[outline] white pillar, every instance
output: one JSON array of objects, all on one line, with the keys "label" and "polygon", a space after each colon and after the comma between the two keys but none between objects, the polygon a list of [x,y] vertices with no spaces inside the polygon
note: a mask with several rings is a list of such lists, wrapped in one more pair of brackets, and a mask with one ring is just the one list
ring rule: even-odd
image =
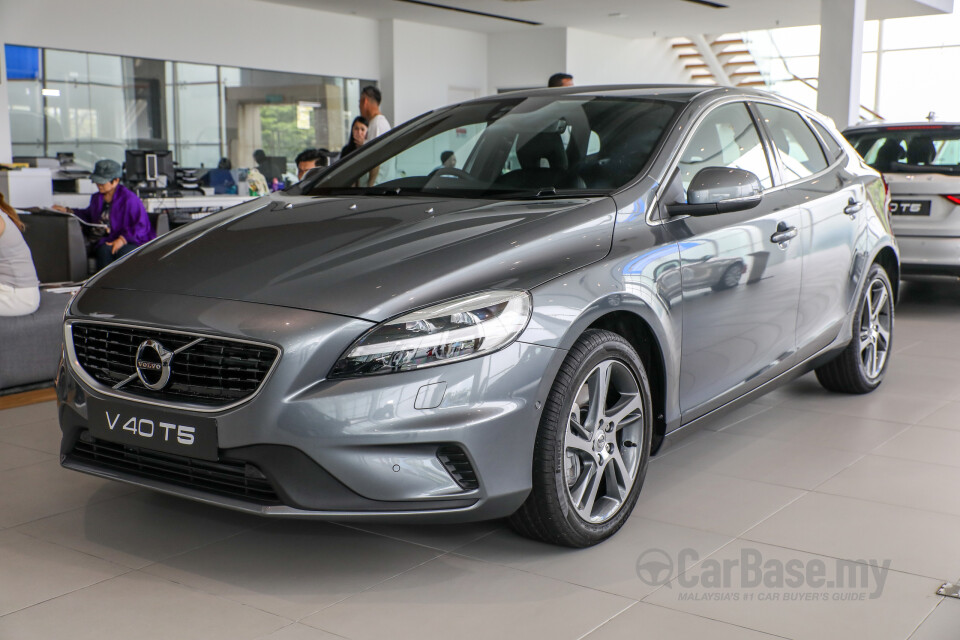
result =
[{"label": "white pillar", "polygon": [[865,17],[866,0],[821,0],[821,23],[818,94],[817,110],[833,118],[837,126],[841,129],[858,121],[860,101],[861,75],[863,44],[863,28]]},{"label": "white pillar", "polygon": [[12,159],[12,140],[8,100],[8,83],[6,75],[6,65],[3,38],[0,38],[0,162],[10,162]]},{"label": "white pillar", "polygon": [[397,97],[396,92],[398,88],[396,80],[397,69],[396,52],[396,21],[391,19],[384,19],[379,21],[379,48],[380,76],[377,80],[383,99],[380,106],[380,110],[393,127],[397,125],[396,113]]}]

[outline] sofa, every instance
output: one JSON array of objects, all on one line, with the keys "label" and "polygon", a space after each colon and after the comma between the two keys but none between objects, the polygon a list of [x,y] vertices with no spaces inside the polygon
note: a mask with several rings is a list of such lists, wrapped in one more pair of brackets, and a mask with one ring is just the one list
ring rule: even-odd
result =
[{"label": "sofa", "polygon": [[[93,266],[88,258],[81,223],[76,217],[69,214],[41,211],[23,216],[26,228],[23,234],[32,254],[39,281],[45,283],[82,282],[93,272]],[[167,213],[150,213],[149,216],[151,224],[159,237],[170,230],[169,219]]]},{"label": "sofa", "polygon": [[62,320],[65,309],[72,296],[68,294],[41,291],[40,307],[33,314],[13,317],[0,317],[0,394],[7,390],[49,382],[55,378],[61,354],[62,330]]},{"label": "sofa", "polygon": [[[41,302],[38,311],[27,316],[0,317],[0,395],[32,386],[52,381],[56,375],[61,352],[63,314],[71,295],[41,291]],[[31,251],[40,283],[82,282],[92,271],[87,254],[80,221],[72,215],[42,211],[23,216],[26,229],[23,235]],[[159,236],[169,231],[169,221],[166,213],[150,214],[151,222]]]},{"label": "sofa", "polygon": [[85,280],[88,276],[88,261],[83,233],[78,218],[68,214],[48,212],[38,212],[22,216],[26,227],[23,236],[31,251],[39,280],[43,283],[74,282]]}]

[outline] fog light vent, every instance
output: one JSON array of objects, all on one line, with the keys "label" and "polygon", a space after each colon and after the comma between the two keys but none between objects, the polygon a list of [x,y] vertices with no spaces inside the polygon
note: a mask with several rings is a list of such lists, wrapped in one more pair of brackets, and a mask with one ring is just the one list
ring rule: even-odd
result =
[{"label": "fog light vent", "polygon": [[465,452],[459,446],[453,445],[444,445],[437,450],[437,456],[448,472],[461,488],[468,491],[477,489],[479,485],[476,474]]}]

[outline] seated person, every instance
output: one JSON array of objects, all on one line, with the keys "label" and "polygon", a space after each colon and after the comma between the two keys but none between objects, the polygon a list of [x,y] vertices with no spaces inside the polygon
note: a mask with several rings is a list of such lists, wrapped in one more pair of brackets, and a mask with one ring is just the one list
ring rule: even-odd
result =
[{"label": "seated person", "polygon": [[95,229],[88,238],[89,244],[96,259],[98,270],[156,237],[142,202],[134,192],[120,184],[121,166],[113,160],[105,159],[97,162],[90,178],[97,186],[99,193],[92,195],[88,208],[74,210],[55,205],[56,210],[72,213],[88,223],[105,225],[104,228]]},{"label": "seated person", "polygon": [[452,149],[441,152],[440,159],[441,164],[434,169],[434,171],[442,169],[456,168],[457,159]]},{"label": "seated person", "polygon": [[2,192],[0,192],[0,316],[17,316],[33,314],[39,306],[40,298],[37,275],[30,250],[20,232],[25,228],[14,209],[6,203]]},{"label": "seated person", "polygon": [[229,159],[224,157],[219,162],[217,168],[209,171],[202,177],[201,182],[204,186],[212,187],[216,195],[227,194],[237,194],[238,188],[231,171],[232,165]]},{"label": "seated person", "polygon": [[314,149],[306,149],[296,156],[295,161],[298,173],[298,180],[303,180],[305,174],[310,170],[317,167],[324,166],[325,161],[325,157],[320,149]]}]

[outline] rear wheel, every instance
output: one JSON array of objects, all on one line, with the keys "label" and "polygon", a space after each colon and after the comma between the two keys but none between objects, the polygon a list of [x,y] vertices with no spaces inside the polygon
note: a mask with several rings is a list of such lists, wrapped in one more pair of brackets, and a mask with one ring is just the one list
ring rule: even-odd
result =
[{"label": "rear wheel", "polygon": [[642,485],[649,457],[652,421],[649,383],[641,360],[629,343],[619,335],[603,330],[587,330],[571,349],[558,374],[546,403],[539,427],[533,462],[533,489],[525,504],[510,518],[514,528],[525,536],[571,547],[587,547],[614,535],[630,515]]},{"label": "rear wheel", "polygon": [[828,390],[845,393],[862,394],[874,390],[883,380],[891,352],[894,322],[894,310],[892,286],[884,269],[875,263],[870,270],[854,319],[853,337],[850,343],[838,357],[815,370],[818,380]]}]

